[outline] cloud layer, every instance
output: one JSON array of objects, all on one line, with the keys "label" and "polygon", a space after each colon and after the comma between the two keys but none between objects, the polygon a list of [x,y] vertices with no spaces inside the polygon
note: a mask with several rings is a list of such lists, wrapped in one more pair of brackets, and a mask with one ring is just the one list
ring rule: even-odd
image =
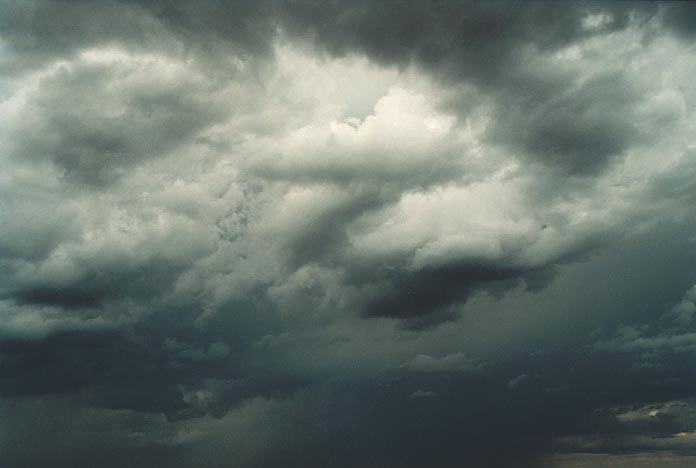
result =
[{"label": "cloud layer", "polygon": [[0,307],[0,465],[16,468],[41,466],[170,467],[536,467],[689,465],[696,453],[693,361],[696,349],[695,154],[695,9],[687,3],[313,2],[184,2],[174,1],[52,1],[0,2]]}]

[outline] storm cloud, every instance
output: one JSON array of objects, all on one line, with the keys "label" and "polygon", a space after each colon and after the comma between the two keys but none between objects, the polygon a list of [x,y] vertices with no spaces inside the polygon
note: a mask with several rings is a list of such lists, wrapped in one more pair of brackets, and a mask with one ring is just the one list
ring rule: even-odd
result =
[{"label": "storm cloud", "polygon": [[695,8],[689,3],[362,1],[86,1],[0,1],[0,464],[4,467],[302,467],[569,468],[581,466],[690,466],[696,457],[696,236]]}]

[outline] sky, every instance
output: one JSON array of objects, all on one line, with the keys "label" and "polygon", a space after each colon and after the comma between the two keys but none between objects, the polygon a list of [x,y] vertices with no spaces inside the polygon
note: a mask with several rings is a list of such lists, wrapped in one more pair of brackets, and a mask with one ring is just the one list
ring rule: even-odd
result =
[{"label": "sky", "polygon": [[344,1],[0,0],[0,468],[113,468],[651,468],[696,466],[696,79],[696,5],[688,3],[484,2],[403,0]]}]

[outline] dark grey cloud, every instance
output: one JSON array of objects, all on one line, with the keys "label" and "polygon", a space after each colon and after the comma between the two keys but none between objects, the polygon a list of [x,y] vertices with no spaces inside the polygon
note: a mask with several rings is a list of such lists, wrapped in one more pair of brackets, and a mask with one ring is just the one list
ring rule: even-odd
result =
[{"label": "dark grey cloud", "polygon": [[514,148],[522,147],[532,158],[571,174],[585,174],[604,170],[612,157],[621,156],[629,147],[638,143],[641,137],[634,109],[638,104],[640,95],[629,78],[620,72],[590,78],[580,84],[566,84],[565,89],[554,86],[546,90],[528,90],[520,96],[504,97],[504,104],[497,115],[498,121],[490,138],[508,143]]},{"label": "dark grey cloud", "polygon": [[[532,158],[571,173],[582,174],[603,168],[610,157],[621,155],[638,137],[631,115],[631,107],[639,104],[641,96],[633,91],[630,75],[621,70],[578,83],[559,67],[537,60],[539,54],[550,55],[583,39],[605,36],[649,19],[658,9],[656,5],[546,2],[524,2],[516,4],[500,2],[432,3],[416,2],[387,3],[370,6],[360,3],[347,5],[332,3],[312,5],[309,16],[303,9],[291,23],[290,30],[303,37],[311,37],[331,54],[340,55],[361,51],[382,62],[401,66],[416,65],[447,82],[469,81],[482,91],[497,90],[491,103],[497,115],[490,134],[493,139],[524,148]],[[397,19],[392,15],[394,6],[401,11]]]},{"label": "dark grey cloud", "polygon": [[[500,2],[464,2],[460,3],[440,2],[404,2],[373,4],[366,2],[344,4],[337,2],[300,4],[298,8],[290,10],[289,31],[316,39],[320,46],[335,54],[346,54],[359,50],[383,62],[407,65],[413,62],[428,69],[435,69],[450,79],[472,79],[487,86],[497,85],[519,66],[517,52],[529,45],[543,49],[553,50],[588,36],[607,33],[626,26],[631,12],[630,6],[585,3],[527,2],[516,4]],[[612,16],[599,29],[590,31],[583,27],[583,20],[587,15],[605,13]],[[393,7],[398,7],[401,15],[393,15]]]},{"label": "dark grey cloud", "polygon": [[670,29],[681,38],[687,41],[692,40],[696,27],[696,11],[693,5],[686,2],[667,2],[661,5],[661,18],[664,25]]},{"label": "dark grey cloud", "polygon": [[[59,65],[46,76],[41,78],[36,93],[32,93],[20,114],[16,116],[19,128],[12,129],[14,144],[10,151],[18,159],[48,159],[57,165],[68,177],[87,184],[98,185],[114,182],[120,174],[142,161],[165,155],[196,136],[199,131],[224,116],[224,111],[207,93],[217,85],[203,81],[204,77],[177,67],[143,57],[138,64],[122,64],[128,56],[109,58],[106,51],[106,57],[87,57],[65,66]],[[143,78],[152,75],[160,75],[156,83]]]},{"label": "dark grey cloud", "polygon": [[[497,288],[508,288],[528,275],[532,284],[536,284],[533,278],[545,277],[544,282],[549,279],[549,273],[531,271],[527,272],[513,267],[508,269],[501,265],[474,264],[450,265],[432,269],[424,269],[391,281],[388,288],[368,306],[366,313],[370,316],[400,317],[417,326],[422,322],[417,319],[433,314],[445,314],[443,318],[447,317],[449,307],[453,304],[464,302],[470,294],[489,285],[493,292]],[[426,319],[425,324],[430,322]]]},{"label": "dark grey cloud", "polygon": [[555,466],[664,460],[677,466],[696,454],[693,416],[696,297],[694,293],[694,84],[692,7],[686,3],[500,2],[188,2],[172,1],[35,1],[0,4],[0,160],[0,413],[0,466],[54,466],[291,467],[420,466],[490,468]]},{"label": "dark grey cloud", "polygon": [[7,48],[2,60],[4,72],[13,73],[38,66],[57,57],[69,56],[88,47],[121,44],[132,50],[154,50],[183,55],[203,56],[198,58],[215,57],[236,49],[244,52],[245,57],[250,61],[271,52],[269,38],[274,34],[274,16],[269,14],[269,4],[262,2],[209,2],[194,9],[186,2],[172,1],[156,2],[121,1],[93,2],[88,0],[70,1],[59,0],[50,2],[36,1],[18,3],[10,1],[3,3],[4,16],[0,26]]}]

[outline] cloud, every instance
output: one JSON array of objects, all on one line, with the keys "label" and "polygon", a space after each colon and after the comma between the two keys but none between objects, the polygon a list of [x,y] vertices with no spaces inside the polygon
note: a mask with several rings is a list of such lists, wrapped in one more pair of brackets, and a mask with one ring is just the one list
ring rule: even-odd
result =
[{"label": "cloud", "polygon": [[133,54],[117,49],[89,49],[80,53],[76,60],[54,63],[36,75],[34,88],[27,89],[7,117],[12,122],[7,130],[13,137],[10,155],[22,162],[38,159],[49,159],[68,177],[90,185],[101,185],[115,181],[124,171],[144,160],[161,156],[194,139],[199,132],[225,115],[217,100],[211,99],[211,90],[217,86],[207,81],[200,73],[165,57],[152,54]]},{"label": "cloud", "polygon": [[417,390],[410,395],[410,398],[432,398],[437,397],[435,393],[431,391]]},{"label": "cloud", "polygon": [[483,365],[478,359],[469,357],[462,353],[453,353],[439,358],[427,355],[419,355],[410,360],[401,364],[400,367],[407,370],[426,373],[433,372],[461,372],[474,371],[480,369]]},{"label": "cloud", "polygon": [[218,466],[327,466],[540,467],[546,464],[683,462],[693,456],[694,281],[694,144],[696,91],[688,5],[652,4],[433,2],[203,2],[114,0],[105,3],[44,1],[5,4],[0,22],[0,335],[0,402],[8,421],[0,431],[0,466]]},{"label": "cloud", "polygon": [[510,390],[515,390],[519,388],[522,384],[529,379],[529,376],[525,374],[521,374],[513,378],[508,381],[507,386]]}]

